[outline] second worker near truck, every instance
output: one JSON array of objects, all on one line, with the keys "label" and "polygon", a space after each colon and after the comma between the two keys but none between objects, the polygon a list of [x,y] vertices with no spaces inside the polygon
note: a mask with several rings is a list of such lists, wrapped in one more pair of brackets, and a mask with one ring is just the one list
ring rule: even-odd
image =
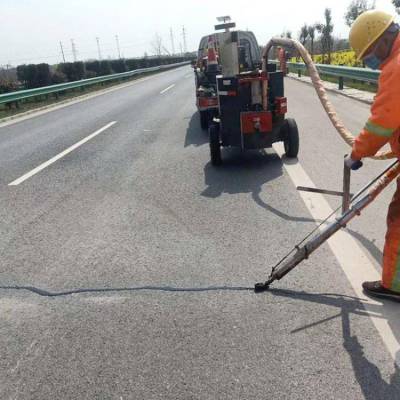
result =
[{"label": "second worker near truck", "polygon": [[[346,160],[346,164],[350,167],[356,168],[362,158],[375,155],[383,146],[389,143],[393,152],[400,158],[400,44],[399,25],[394,22],[394,16],[381,11],[373,10],[362,13],[354,22],[350,31],[350,43],[355,52],[358,59],[363,61],[367,67],[381,70],[377,94],[371,109],[371,114],[363,130],[356,139],[351,154]],[[363,288],[367,295],[400,301],[400,177],[397,182],[397,189],[389,208],[387,220],[387,231],[384,249],[382,280],[375,282],[363,282]]]}]

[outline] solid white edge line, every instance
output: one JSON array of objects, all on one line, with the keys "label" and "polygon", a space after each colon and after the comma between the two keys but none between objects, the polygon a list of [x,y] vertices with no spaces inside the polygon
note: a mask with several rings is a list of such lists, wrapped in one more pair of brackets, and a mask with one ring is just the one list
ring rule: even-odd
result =
[{"label": "solid white edge line", "polygon": [[112,121],[95,132],[78,142],[68,148],[54,157],[43,163],[29,172],[25,174],[19,178],[10,183],[9,182],[9,186],[16,186],[33,176],[44,169],[82,145],[92,139],[112,126],[117,123],[116,121]]},{"label": "solid white edge line", "polygon": [[160,94],[162,94],[173,88],[175,85],[176,84],[173,84],[171,85],[165,89],[160,92]]},{"label": "solid white edge line", "polygon": [[[400,332],[399,305],[392,302],[377,302],[365,296],[362,289],[362,282],[380,280],[381,276],[357,242],[347,231],[342,229],[329,239],[328,243],[331,249],[357,296],[361,299],[364,307],[380,335],[389,352],[396,364],[400,367],[400,343],[393,332]],[[275,143],[273,147],[277,154],[283,159],[284,167],[295,186],[302,186],[315,187],[315,185],[302,167],[299,162],[285,161],[283,143]],[[319,194],[315,194],[308,192],[298,192],[310,213],[316,221],[322,220],[333,211],[329,204],[324,197]]]}]

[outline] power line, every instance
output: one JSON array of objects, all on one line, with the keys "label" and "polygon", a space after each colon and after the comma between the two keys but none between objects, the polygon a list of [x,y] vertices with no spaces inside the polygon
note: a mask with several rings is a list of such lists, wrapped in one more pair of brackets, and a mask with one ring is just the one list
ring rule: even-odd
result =
[{"label": "power line", "polygon": [[[27,57],[13,59],[9,61],[10,65],[25,63],[28,63],[32,61],[36,62],[48,60],[48,62],[52,62],[53,59],[56,64],[60,59],[60,55],[62,56],[61,46],[60,43],[62,44],[63,54],[63,60],[68,61],[68,58],[81,57],[86,55],[90,55],[92,59],[95,53],[98,53],[98,49],[93,45],[80,49],[79,53],[74,39],[71,39],[71,47],[66,49],[65,43],[61,42],[58,43],[59,49],[56,54],[37,54],[33,53],[27,55]],[[149,42],[144,40],[142,41],[129,41],[125,43],[119,43],[119,47],[121,52],[121,56],[123,56],[122,52],[131,49],[136,49],[145,45]],[[110,52],[114,49],[115,52],[115,37],[114,41],[105,43],[101,42],[101,52]],[[139,55],[133,55],[130,57],[139,57]],[[6,61],[4,60],[3,64],[5,65]],[[72,50],[72,44],[73,42],[73,49]]]},{"label": "power line", "polygon": [[162,46],[162,48],[167,55],[170,56],[171,56],[171,54],[169,50],[164,46]]},{"label": "power line", "polygon": [[118,35],[115,35],[116,42],[118,55],[119,59],[121,59],[121,53],[120,48],[119,39]]}]

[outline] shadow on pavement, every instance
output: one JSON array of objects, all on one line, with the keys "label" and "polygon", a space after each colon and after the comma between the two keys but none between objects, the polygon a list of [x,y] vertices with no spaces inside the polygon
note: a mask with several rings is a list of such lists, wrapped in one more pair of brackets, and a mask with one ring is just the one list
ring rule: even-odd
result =
[{"label": "shadow on pavement", "polygon": [[[295,334],[325,323],[336,318],[341,318],[342,326],[343,347],[350,357],[355,377],[363,393],[365,399],[370,400],[384,399],[389,400],[399,400],[400,386],[400,369],[394,362],[394,371],[388,382],[383,378],[378,367],[368,360],[357,337],[351,334],[350,315],[370,317],[369,313],[364,309],[363,302],[357,297],[328,293],[310,293],[272,288],[266,294],[274,296],[293,299],[299,302],[303,301],[321,304],[335,308],[338,312],[329,317],[292,330],[290,334]],[[29,291],[43,297],[60,297],[75,294],[134,291],[192,292],[229,291],[250,291],[254,288],[238,286],[216,286],[192,288],[184,288],[165,286],[151,286],[116,288],[84,288],[58,292],[52,292],[31,286],[2,286],[0,290],[20,290]],[[369,304],[375,318],[384,318],[382,314],[383,306],[378,304]]]},{"label": "shadow on pavement", "polygon": [[[351,330],[350,315],[369,316],[363,306],[362,301],[358,298],[325,293],[319,294],[310,294],[289,290],[271,289],[270,292],[275,296],[290,298],[299,301],[306,301],[335,307],[339,312],[332,316],[297,329],[290,333],[294,334],[324,323],[336,318],[341,318],[342,324],[343,347],[350,357],[355,377],[363,393],[365,399],[370,400],[384,399],[387,400],[396,400],[400,398],[400,367],[394,362],[394,371],[388,382],[383,378],[378,367],[368,360],[357,337],[352,335]],[[379,318],[382,310],[382,306],[378,305],[373,306],[374,316]]]},{"label": "shadow on pavement", "polygon": [[[292,216],[285,213],[273,207],[268,204],[260,197],[260,192],[256,193],[253,193],[253,198],[256,203],[261,207],[283,219],[287,221],[300,222],[309,222],[320,223],[323,221],[313,219],[308,217],[302,217]],[[377,263],[381,264],[383,255],[381,249],[376,246],[375,242],[368,239],[363,235],[356,231],[352,230],[347,227],[346,230],[349,234],[359,241],[362,245],[370,254],[376,261]]]},{"label": "shadow on pavement", "polygon": [[212,198],[216,198],[220,196],[224,193],[232,194],[243,193],[252,193],[253,197],[259,195],[264,184],[277,178],[282,176],[282,161],[278,155],[274,153],[268,153],[264,150],[258,151],[250,151],[242,152],[238,149],[223,149],[223,166],[215,167],[209,163],[204,167],[206,189],[202,192],[202,196]]},{"label": "shadow on pavement", "polygon": [[370,240],[368,239],[363,235],[358,232],[352,230],[347,227],[346,231],[355,238],[363,245],[365,249],[367,249],[371,256],[375,259],[377,263],[382,264],[383,256],[383,252],[380,248],[376,246],[375,241],[376,240]]},{"label": "shadow on pavement", "polygon": [[[273,207],[265,202],[261,197],[262,185],[282,175],[283,161],[274,153],[267,153],[264,151],[248,151],[243,153],[235,149],[229,149],[229,155],[225,154],[224,164],[220,167],[216,168],[209,163],[205,166],[205,182],[208,187],[202,194],[203,196],[213,198],[219,197],[223,193],[235,194],[236,193],[251,193],[254,201],[261,207],[286,221],[301,222],[311,222],[318,223],[322,222],[313,219],[309,217],[300,217],[287,214]],[[381,264],[383,254],[381,249],[377,247],[375,243],[360,233],[346,227],[347,232],[360,242],[362,245],[379,264]],[[284,160],[295,164],[298,160]]]},{"label": "shadow on pavement", "polygon": [[191,145],[198,146],[204,145],[204,144],[208,143],[208,131],[201,129],[200,124],[200,117],[198,111],[191,116],[187,129],[185,138],[184,147],[187,147]]}]

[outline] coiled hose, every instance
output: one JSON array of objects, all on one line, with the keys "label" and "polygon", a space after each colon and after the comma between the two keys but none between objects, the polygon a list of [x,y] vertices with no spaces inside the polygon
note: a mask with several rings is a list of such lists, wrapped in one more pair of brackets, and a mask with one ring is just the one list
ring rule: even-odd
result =
[{"label": "coiled hose", "polygon": [[[338,116],[333,106],[328,97],[317,69],[307,49],[299,42],[297,40],[285,38],[272,38],[267,44],[263,51],[262,58],[263,56],[263,61],[262,70],[267,72],[268,56],[270,49],[274,46],[280,46],[288,48],[294,48],[298,51],[307,67],[313,85],[316,91],[320,101],[334,127],[341,137],[349,146],[353,145],[355,138],[349,130],[344,125]],[[393,152],[388,151],[386,152],[380,152],[372,158],[379,160],[385,160],[397,157]]]}]

